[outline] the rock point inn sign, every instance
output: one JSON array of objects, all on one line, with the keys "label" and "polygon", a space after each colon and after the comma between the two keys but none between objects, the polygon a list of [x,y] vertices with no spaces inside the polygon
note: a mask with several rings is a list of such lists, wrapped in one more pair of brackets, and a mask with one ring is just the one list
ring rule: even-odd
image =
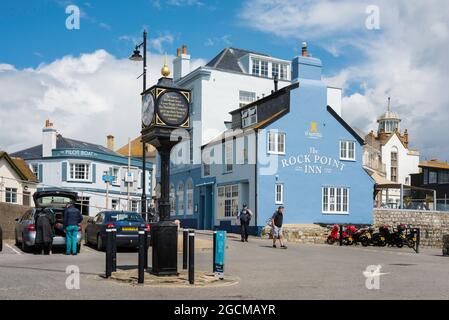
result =
[{"label": "the rock point inn sign", "polygon": [[282,166],[284,168],[294,168],[295,171],[304,173],[305,174],[330,174],[336,172],[340,172],[344,171],[345,164],[339,160],[325,155],[320,154],[317,148],[311,147],[308,153],[299,155],[286,157],[286,158],[281,160]]}]

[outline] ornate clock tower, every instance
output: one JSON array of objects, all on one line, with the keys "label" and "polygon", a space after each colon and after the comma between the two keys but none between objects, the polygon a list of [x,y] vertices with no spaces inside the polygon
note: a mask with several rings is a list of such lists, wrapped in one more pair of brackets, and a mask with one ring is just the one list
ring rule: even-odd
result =
[{"label": "ornate clock tower", "polygon": [[159,79],[158,83],[142,93],[142,137],[143,141],[154,146],[159,153],[161,166],[161,194],[158,204],[160,222],[151,224],[152,254],[152,273],[158,275],[170,275],[177,274],[177,225],[170,220],[169,182],[170,172],[170,154],[173,147],[181,141],[184,136],[189,136],[190,124],[190,113],[191,91],[174,86],[173,79],[167,77],[171,74],[166,61],[161,71],[163,77]]}]

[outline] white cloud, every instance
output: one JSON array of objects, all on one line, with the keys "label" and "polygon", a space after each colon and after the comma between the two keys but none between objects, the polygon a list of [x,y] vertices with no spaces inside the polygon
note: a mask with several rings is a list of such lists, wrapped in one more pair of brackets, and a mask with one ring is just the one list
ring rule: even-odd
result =
[{"label": "white cloud", "polygon": [[[141,72],[142,65],[125,59],[117,59],[103,49],[76,57],[68,56],[33,69],[18,70],[13,66],[0,63],[0,148],[12,152],[41,143],[41,130],[47,118],[51,119],[58,131],[64,136],[104,145],[108,134],[116,135],[117,147],[126,143],[128,137],[134,137],[139,134],[141,102],[142,79],[136,79]],[[152,54],[149,63],[148,85],[153,85],[160,77],[160,71],[165,56]],[[191,62],[196,67],[205,63],[202,59],[196,59]],[[169,62],[175,57],[169,56]]]},{"label": "white cloud", "polygon": [[150,41],[150,47],[157,51],[159,54],[164,53],[164,45],[165,43],[170,44],[172,44],[174,40],[174,36],[168,33],[165,34],[160,36],[156,38],[151,38]]},{"label": "white cloud", "polygon": [[[376,128],[376,118],[385,110],[388,95],[392,97],[393,107],[403,118],[402,127],[409,129],[412,146],[420,149],[424,157],[439,157],[443,160],[449,160],[449,150],[446,139],[449,120],[449,96],[446,89],[449,78],[449,65],[446,60],[449,50],[449,24],[446,16],[449,11],[449,2],[445,0],[422,1],[418,0],[371,0],[366,2],[346,0],[338,1],[324,0],[304,1],[292,0],[248,0],[244,5],[240,17],[245,25],[260,31],[283,37],[309,41],[313,45],[320,45],[336,56],[355,57],[353,64],[325,80],[331,84],[339,85],[348,90],[343,103],[343,115],[354,125],[368,131]],[[371,31],[365,28],[365,21],[368,16],[365,11],[368,5],[377,5],[380,9],[380,30]]]}]

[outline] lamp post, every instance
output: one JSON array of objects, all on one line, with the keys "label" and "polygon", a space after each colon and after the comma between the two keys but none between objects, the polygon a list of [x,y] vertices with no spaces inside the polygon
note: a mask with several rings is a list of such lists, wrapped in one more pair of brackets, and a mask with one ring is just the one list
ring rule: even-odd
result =
[{"label": "lamp post", "polygon": [[[139,61],[137,62],[143,61],[143,74],[141,75],[143,78],[143,92],[147,91],[146,90],[146,86],[147,64],[147,32],[148,31],[144,30],[143,35],[143,43],[136,45],[135,49],[133,53],[129,59],[132,61]],[[147,220],[147,207],[146,184],[146,143],[142,138],[142,184],[141,189],[142,187],[141,206],[141,213]],[[143,58],[140,52],[139,48],[143,48]]]}]

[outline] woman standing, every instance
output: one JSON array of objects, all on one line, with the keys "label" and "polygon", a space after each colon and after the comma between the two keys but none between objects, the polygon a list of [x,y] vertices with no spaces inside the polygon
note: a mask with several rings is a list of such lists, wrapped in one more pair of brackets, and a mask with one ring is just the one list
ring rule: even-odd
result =
[{"label": "woman standing", "polygon": [[36,216],[35,224],[36,228],[36,237],[35,242],[36,250],[36,254],[42,254],[42,249],[45,255],[49,255],[50,253],[54,235],[53,225],[55,224],[55,215],[51,209],[45,209],[39,212]]}]

